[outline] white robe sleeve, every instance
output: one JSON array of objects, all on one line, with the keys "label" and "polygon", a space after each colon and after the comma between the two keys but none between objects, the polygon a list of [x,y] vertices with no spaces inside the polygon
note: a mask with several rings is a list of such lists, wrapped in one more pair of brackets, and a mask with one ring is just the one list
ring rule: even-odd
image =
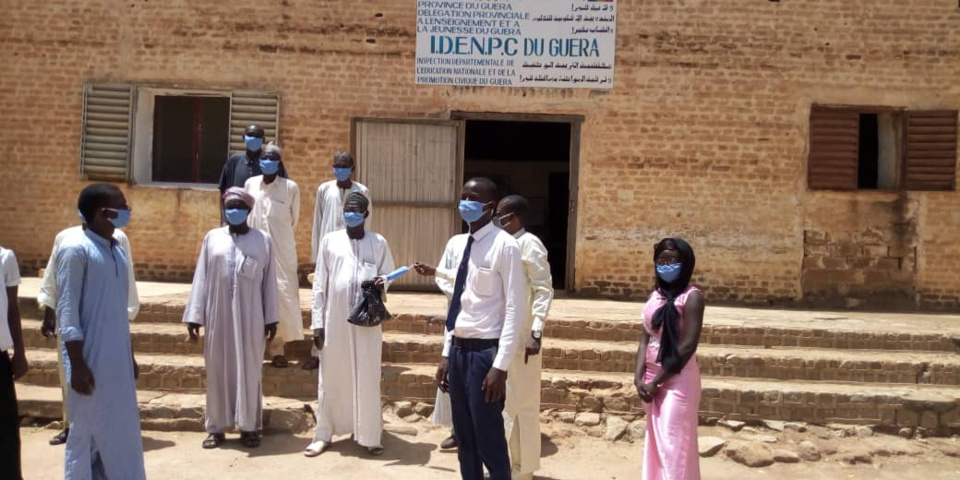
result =
[{"label": "white robe sleeve", "polygon": [[208,282],[206,273],[208,252],[207,252],[210,235],[209,233],[204,237],[196,265],[195,272],[188,301],[185,307],[182,323],[191,323],[205,326],[208,291]]},{"label": "white robe sleeve", "polygon": [[509,365],[520,344],[520,332],[527,307],[526,303],[527,299],[522,258],[522,254],[518,244],[514,241],[504,246],[497,265],[502,283],[502,291],[505,297],[505,317],[500,336],[499,350],[492,366],[502,371],[508,371]]},{"label": "white robe sleeve", "polygon": [[456,272],[458,267],[456,260],[455,248],[452,241],[448,241],[443,254],[436,269],[435,282],[438,287],[446,296],[449,301],[452,297],[454,291]]},{"label": "white robe sleeve", "polygon": [[326,237],[321,242],[319,246],[319,252],[316,259],[316,263],[315,274],[312,289],[311,324],[311,329],[314,330],[325,328],[326,293],[329,277],[325,245],[330,240]]},{"label": "white robe sleeve", "polygon": [[324,210],[322,185],[317,191],[314,216],[313,220],[311,246],[311,261],[317,261],[317,257],[322,239],[322,225]]},{"label": "white robe sleeve", "polygon": [[531,314],[533,318],[532,330],[541,331],[549,310],[554,294],[552,283],[552,277],[548,260],[548,252],[541,242],[531,234],[527,234],[531,237],[523,245],[523,261],[526,274],[532,293]]},{"label": "white robe sleeve", "polygon": [[56,282],[58,288],[57,301],[57,307],[60,330],[60,338],[62,342],[80,341],[84,340],[84,332],[80,320],[80,307],[86,264],[86,255],[81,247],[68,247],[58,252]]},{"label": "white robe sleeve", "polygon": [[295,232],[298,225],[301,206],[300,201],[300,192],[299,187],[296,183],[291,181],[288,184],[290,188],[290,213],[293,224],[293,231]]},{"label": "white robe sleeve", "polygon": [[118,235],[116,236],[119,244],[125,251],[127,255],[128,275],[128,320],[133,321],[139,313],[140,305],[136,282],[134,264],[131,245],[127,236],[122,231],[117,230]]},{"label": "white robe sleeve", "polygon": [[277,284],[276,259],[272,240],[268,234],[264,233],[264,238],[268,254],[268,260],[264,267],[262,284],[263,312],[264,325],[271,325],[279,322],[279,293]]},{"label": "white robe sleeve", "polygon": [[62,237],[59,233],[54,241],[53,247],[45,269],[37,299],[40,309],[48,308],[56,310],[57,306],[57,285],[56,281],[57,273],[57,255]]},{"label": "white robe sleeve", "polygon": [[[390,248],[385,238],[378,235],[380,247],[379,256],[377,260],[378,268],[378,276],[384,276],[392,272],[396,269],[393,256]],[[384,288],[383,301],[386,302],[386,293],[391,282],[386,282]]]}]

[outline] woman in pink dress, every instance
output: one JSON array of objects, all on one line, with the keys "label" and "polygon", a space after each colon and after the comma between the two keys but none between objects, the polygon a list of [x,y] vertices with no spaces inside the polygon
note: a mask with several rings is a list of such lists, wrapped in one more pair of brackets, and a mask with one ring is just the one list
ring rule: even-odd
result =
[{"label": "woman in pink dress", "polygon": [[694,252],[687,242],[678,238],[667,238],[656,244],[654,255],[657,288],[651,295],[643,311],[643,328],[637,356],[637,366],[634,382],[646,412],[647,424],[643,471],[643,480],[700,480],[697,427],[701,391],[700,374],[695,355],[702,327],[705,298],[700,290],[690,284],[695,265]]}]

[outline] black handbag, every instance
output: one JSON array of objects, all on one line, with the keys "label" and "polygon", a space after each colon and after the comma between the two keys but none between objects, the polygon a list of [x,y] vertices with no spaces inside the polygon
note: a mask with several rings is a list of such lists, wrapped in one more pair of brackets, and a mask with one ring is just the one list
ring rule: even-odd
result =
[{"label": "black handbag", "polygon": [[374,286],[374,281],[366,281],[361,284],[362,293],[360,300],[348,318],[348,322],[354,325],[365,327],[374,327],[391,318],[391,314],[387,310],[382,300],[382,292]]}]

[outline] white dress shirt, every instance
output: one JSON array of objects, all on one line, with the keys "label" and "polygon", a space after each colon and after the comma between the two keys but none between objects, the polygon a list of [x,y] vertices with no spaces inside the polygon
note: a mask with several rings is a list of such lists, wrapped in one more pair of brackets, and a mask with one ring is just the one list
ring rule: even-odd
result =
[{"label": "white dress shirt", "polygon": [[554,294],[551,271],[548,261],[548,252],[539,238],[523,229],[514,234],[522,251],[522,258],[526,275],[527,288],[530,296],[530,314],[533,320],[530,331],[542,331],[544,322],[549,311]]},{"label": "white dress shirt", "polygon": [[[57,305],[57,286],[56,282],[57,270],[57,255],[64,241],[74,235],[83,235],[83,226],[76,226],[60,231],[55,238],[52,251],[42,279],[41,286],[37,299],[40,308],[50,308],[56,311]],[[115,229],[113,237],[127,254],[129,286],[128,295],[128,319],[132,321],[137,316],[140,306],[134,272],[132,254],[129,239],[120,229]]]},{"label": "white dress shirt", "polygon": [[[520,342],[519,333],[524,321],[526,296],[522,254],[516,239],[496,226],[491,222],[474,233],[466,280],[461,298],[461,310],[456,320],[453,336],[466,339],[499,339],[499,346],[493,367],[506,372]],[[446,336],[443,357],[448,357],[453,338]]]}]

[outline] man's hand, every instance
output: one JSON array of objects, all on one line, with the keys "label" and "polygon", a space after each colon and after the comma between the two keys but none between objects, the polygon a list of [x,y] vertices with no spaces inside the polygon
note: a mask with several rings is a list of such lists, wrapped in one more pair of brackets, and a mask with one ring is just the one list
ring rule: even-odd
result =
[{"label": "man's hand", "polygon": [[22,351],[14,354],[12,360],[12,365],[13,379],[17,380],[23,377],[27,373],[28,369],[28,364],[25,355]]},{"label": "man's hand", "polygon": [[187,329],[190,341],[197,341],[199,337],[199,334],[201,326],[200,324],[192,323],[187,323]]},{"label": "man's hand", "polygon": [[385,287],[386,280],[384,276],[377,276],[373,281],[373,286],[380,291],[383,292]]},{"label": "man's hand", "polygon": [[41,326],[41,333],[46,338],[52,338],[56,336],[56,314],[54,310],[48,307],[44,309],[43,320]]},{"label": "man's hand", "polygon": [[529,356],[535,356],[540,354],[541,346],[541,341],[531,336],[528,340],[525,349],[525,353],[524,364],[528,363]]},{"label": "man's hand", "polygon": [[277,332],[277,322],[272,324],[266,325],[264,331],[265,331],[265,335],[269,341],[273,341],[275,337]]},{"label": "man's hand", "polygon": [[447,357],[442,357],[437,369],[436,373],[435,380],[437,386],[442,392],[447,393],[449,389],[448,376],[449,361]]},{"label": "man's hand", "polygon": [[318,351],[321,351],[323,348],[325,340],[325,333],[324,329],[314,329],[314,337],[313,342]]},{"label": "man's hand", "polygon": [[436,276],[436,268],[419,262],[414,263],[414,268],[417,273],[423,276]]},{"label": "man's hand", "polygon": [[132,356],[132,362],[134,375],[134,379],[138,381],[140,370],[139,372],[139,367],[138,363],[135,358],[135,357]]},{"label": "man's hand", "polygon": [[95,387],[95,381],[92,373],[85,363],[80,363],[72,365],[71,378],[71,386],[76,392],[82,395],[91,395]]},{"label": "man's hand", "polygon": [[487,403],[491,403],[502,400],[505,396],[507,373],[494,367],[489,370],[489,371],[484,380],[482,386],[484,393],[485,400]]}]

